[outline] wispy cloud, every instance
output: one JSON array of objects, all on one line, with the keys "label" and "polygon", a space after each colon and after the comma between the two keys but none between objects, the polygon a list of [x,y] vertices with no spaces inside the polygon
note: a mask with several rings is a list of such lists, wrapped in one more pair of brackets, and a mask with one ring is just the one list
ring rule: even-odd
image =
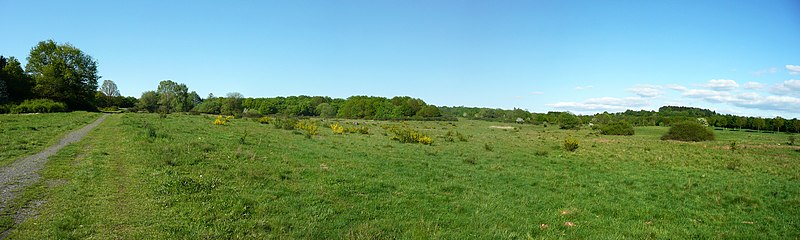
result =
[{"label": "wispy cloud", "polygon": [[800,74],[800,65],[786,65],[785,68],[790,72],[788,73],[792,75],[796,75]]},{"label": "wispy cloud", "polygon": [[739,85],[734,80],[722,79],[713,79],[709,81],[703,86],[716,90],[732,90],[738,87]]},{"label": "wispy cloud", "polygon": [[744,84],[743,87],[747,89],[761,89],[765,87],[765,85],[761,83],[757,82],[748,82]]},{"label": "wispy cloud", "polygon": [[592,86],[578,86],[574,88],[577,90],[586,90],[591,89],[594,87]]},{"label": "wispy cloud", "polygon": [[637,95],[641,97],[650,98],[656,97],[662,94],[661,88],[660,86],[648,85],[638,85],[628,89],[628,91],[632,92]]},{"label": "wispy cloud", "polygon": [[529,93],[532,95],[543,95],[544,93],[545,92],[538,91],[534,91]]},{"label": "wispy cloud", "polygon": [[670,85],[665,85],[666,88],[678,91],[683,92],[688,90],[688,88],[684,86],[675,84],[668,84]]},{"label": "wispy cloud", "polygon": [[778,69],[775,67],[770,67],[770,68],[758,70],[752,73],[757,76],[761,76],[767,74],[773,74],[777,73]]}]

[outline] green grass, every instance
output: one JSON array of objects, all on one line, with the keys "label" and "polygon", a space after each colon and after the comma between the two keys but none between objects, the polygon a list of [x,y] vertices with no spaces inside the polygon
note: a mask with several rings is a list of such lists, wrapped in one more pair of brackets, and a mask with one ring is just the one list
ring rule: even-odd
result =
[{"label": "green grass", "polygon": [[47,147],[56,143],[69,132],[90,123],[98,118],[101,113],[77,112],[69,113],[31,114],[0,114],[0,148],[0,166],[4,166],[21,157],[31,155],[40,151]]},{"label": "green grass", "polygon": [[[328,122],[320,122],[320,135],[309,138],[297,131],[276,129],[253,121],[236,119],[227,126],[214,126],[212,116],[170,115],[166,120],[150,114],[115,114],[78,144],[71,145],[48,162],[41,183],[26,194],[46,200],[37,217],[26,220],[9,237],[23,239],[58,238],[134,239],[283,238],[423,238],[482,239],[515,238],[798,238],[800,226],[800,153],[797,148],[778,144],[786,142],[786,135],[716,131],[717,141],[694,143],[658,140],[668,128],[656,127],[637,128],[635,136],[600,136],[588,130],[563,130],[527,125],[513,125],[514,129],[491,128],[495,123],[477,121],[441,122],[367,122],[370,134],[332,135]],[[433,137],[434,145],[406,144],[391,140],[391,134],[380,125],[403,125]],[[580,146],[574,153],[564,150],[562,144],[567,137],[578,139]],[[448,131],[463,133],[466,141],[443,141]],[[735,152],[726,148],[734,139],[739,147]],[[574,228],[563,225],[572,221]]]}]

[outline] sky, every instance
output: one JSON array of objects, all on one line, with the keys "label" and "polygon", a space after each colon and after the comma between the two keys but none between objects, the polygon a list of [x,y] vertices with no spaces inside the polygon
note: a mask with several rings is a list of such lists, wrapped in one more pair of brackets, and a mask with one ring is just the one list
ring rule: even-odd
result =
[{"label": "sky", "polygon": [[750,0],[701,1],[687,0],[653,1],[536,1],[357,0],[295,1],[74,1],[0,0],[0,14],[3,18],[0,55],[17,57],[24,65],[31,48],[44,39],[73,45],[97,60],[100,80],[112,79],[124,95],[139,97],[144,91],[155,90],[160,81],[169,79],[186,85],[202,97],[237,92],[249,97],[316,95],[344,98],[355,95],[384,96],[411,96],[439,106],[463,106],[511,109],[520,108],[535,112],[562,111],[585,114],[631,110],[655,110],[665,105],[707,108],[721,113],[747,116],[800,118],[800,1]]}]

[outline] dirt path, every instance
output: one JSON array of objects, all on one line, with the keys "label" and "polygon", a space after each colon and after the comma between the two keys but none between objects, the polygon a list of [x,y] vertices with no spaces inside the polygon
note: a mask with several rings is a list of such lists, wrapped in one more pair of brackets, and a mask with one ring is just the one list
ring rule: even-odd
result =
[{"label": "dirt path", "polygon": [[[81,128],[70,133],[56,144],[47,148],[36,154],[26,157],[17,160],[8,166],[0,168],[0,213],[5,212],[9,204],[16,198],[20,191],[37,182],[40,178],[38,172],[44,165],[49,157],[55,154],[61,149],[71,143],[79,141],[90,131],[97,126],[107,118],[109,114],[105,114],[93,122]],[[21,223],[27,215],[31,214],[29,210],[23,209],[15,214],[14,219],[14,225]],[[11,228],[0,234],[0,239],[4,239],[10,232]],[[34,205],[41,205],[41,200],[39,203]]]}]

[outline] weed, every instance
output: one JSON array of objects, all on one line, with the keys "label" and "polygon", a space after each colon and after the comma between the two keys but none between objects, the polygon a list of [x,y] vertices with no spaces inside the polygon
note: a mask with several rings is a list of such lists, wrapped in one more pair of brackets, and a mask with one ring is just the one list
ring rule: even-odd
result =
[{"label": "weed", "polygon": [[477,164],[477,160],[473,157],[469,157],[463,160],[466,163],[473,165]]},{"label": "weed", "polygon": [[492,145],[488,143],[485,143],[484,145],[484,149],[487,151],[492,152],[494,149]]},{"label": "weed", "polygon": [[730,150],[733,151],[737,150],[737,147],[735,139],[734,141],[731,141],[731,143],[729,145]]},{"label": "weed", "polygon": [[246,131],[244,131],[242,136],[239,138],[239,142],[240,144],[244,144],[246,143],[246,139],[248,135],[248,132]]},{"label": "weed", "polygon": [[795,145],[796,137],[792,135],[793,136],[789,136],[788,139],[788,140],[787,144],[791,146]]},{"label": "weed", "polygon": [[546,150],[538,150],[534,151],[534,156],[539,156],[541,157],[546,156],[550,153]]},{"label": "weed", "polygon": [[448,130],[445,135],[444,138],[446,142],[454,142],[457,140],[463,142],[467,142],[468,140],[468,138],[463,134],[457,131]]}]

